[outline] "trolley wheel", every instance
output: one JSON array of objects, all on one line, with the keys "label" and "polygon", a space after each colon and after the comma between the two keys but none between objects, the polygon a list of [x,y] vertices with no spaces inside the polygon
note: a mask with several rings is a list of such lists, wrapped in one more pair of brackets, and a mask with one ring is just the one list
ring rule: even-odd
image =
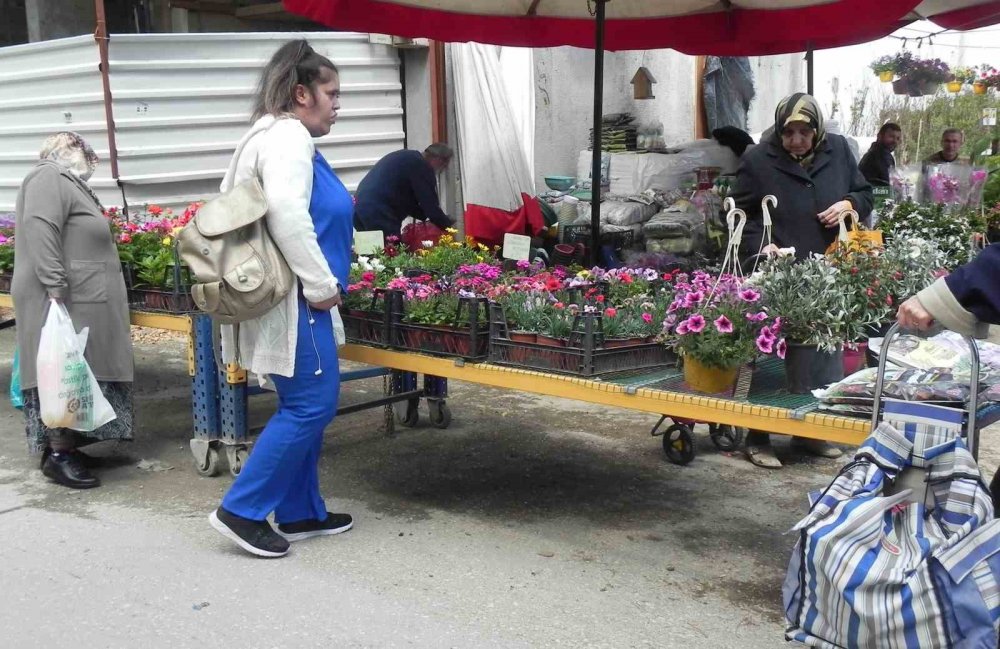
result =
[{"label": "trolley wheel", "polygon": [[397,421],[402,425],[409,427],[415,427],[419,420],[419,399],[411,399],[406,402],[404,414],[401,414],[399,409],[397,406],[396,413]]},{"label": "trolley wheel", "polygon": [[717,424],[710,424],[709,427],[710,438],[719,451],[728,452],[732,452],[737,450],[742,442],[744,437],[744,432],[743,428]]},{"label": "trolley wheel", "polygon": [[685,465],[691,462],[694,458],[695,453],[691,428],[685,424],[674,424],[665,430],[663,436],[663,448],[668,460],[679,465]]},{"label": "trolley wheel", "polygon": [[428,406],[430,423],[437,428],[444,429],[448,428],[452,420],[452,414],[447,404],[444,400],[428,400]]},{"label": "trolley wheel", "polygon": [[196,470],[199,475],[206,477],[213,477],[217,475],[219,471],[219,453],[217,448],[210,447],[204,461],[196,461]]},{"label": "trolley wheel", "polygon": [[227,450],[229,462],[229,470],[232,476],[235,477],[239,475],[245,465],[249,455],[249,450],[245,447],[238,447],[231,450]]}]

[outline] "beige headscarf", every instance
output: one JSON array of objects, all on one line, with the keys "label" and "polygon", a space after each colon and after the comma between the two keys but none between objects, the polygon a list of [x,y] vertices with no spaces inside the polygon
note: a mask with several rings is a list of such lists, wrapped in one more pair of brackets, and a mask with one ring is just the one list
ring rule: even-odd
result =
[{"label": "beige headscarf", "polygon": [[90,145],[78,134],[74,132],[59,132],[45,140],[39,154],[40,160],[50,160],[69,170],[81,180],[85,182],[91,177],[99,161],[98,157]]}]

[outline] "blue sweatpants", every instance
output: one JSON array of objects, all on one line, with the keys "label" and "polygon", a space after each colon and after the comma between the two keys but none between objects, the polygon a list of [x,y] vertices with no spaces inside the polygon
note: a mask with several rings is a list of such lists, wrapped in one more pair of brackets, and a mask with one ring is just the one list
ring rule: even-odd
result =
[{"label": "blue sweatpants", "polygon": [[[299,302],[298,331],[294,376],[290,378],[274,375],[269,377],[274,383],[278,396],[278,407],[254,445],[247,462],[223,500],[222,507],[237,516],[258,521],[264,520],[273,510],[276,523],[288,523],[311,519],[326,520],[327,510],[319,489],[318,463],[322,447],[324,430],[334,418],[338,405],[340,376],[337,351],[329,312],[311,310],[314,323],[309,325],[309,309],[300,295]],[[315,374],[322,367],[322,374]]]}]

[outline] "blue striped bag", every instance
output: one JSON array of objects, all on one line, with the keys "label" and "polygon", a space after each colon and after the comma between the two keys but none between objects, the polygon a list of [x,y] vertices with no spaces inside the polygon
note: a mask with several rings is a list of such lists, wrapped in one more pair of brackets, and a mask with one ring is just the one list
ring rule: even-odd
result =
[{"label": "blue striped bag", "polygon": [[[996,521],[989,493],[971,454],[954,434],[939,444],[944,435],[921,426],[953,428],[952,414],[904,408],[888,416],[904,429],[884,420],[861,447],[854,458],[824,492],[813,497],[809,514],[793,528],[799,535],[782,590],[788,623],[785,639],[824,649],[856,648],[863,649],[997,649],[1000,608],[1000,521]],[[906,490],[893,495],[890,483],[906,466],[923,466],[927,477],[922,494]]]}]

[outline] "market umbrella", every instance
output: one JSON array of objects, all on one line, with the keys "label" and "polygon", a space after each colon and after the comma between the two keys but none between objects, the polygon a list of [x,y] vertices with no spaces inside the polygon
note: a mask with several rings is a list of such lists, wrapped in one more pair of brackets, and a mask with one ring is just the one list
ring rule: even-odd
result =
[{"label": "market umbrella", "polygon": [[601,153],[600,146],[603,94],[603,52],[607,50],[671,48],[688,54],[735,55],[765,55],[805,51],[867,42],[889,34],[906,21],[989,3],[975,0],[878,0],[612,0],[389,0],[283,0],[286,9],[336,29],[382,33],[414,38],[422,37],[451,42],[476,42],[513,46],[542,47],[569,45],[595,49],[593,166],[592,181],[592,261],[596,261],[599,250]]}]

